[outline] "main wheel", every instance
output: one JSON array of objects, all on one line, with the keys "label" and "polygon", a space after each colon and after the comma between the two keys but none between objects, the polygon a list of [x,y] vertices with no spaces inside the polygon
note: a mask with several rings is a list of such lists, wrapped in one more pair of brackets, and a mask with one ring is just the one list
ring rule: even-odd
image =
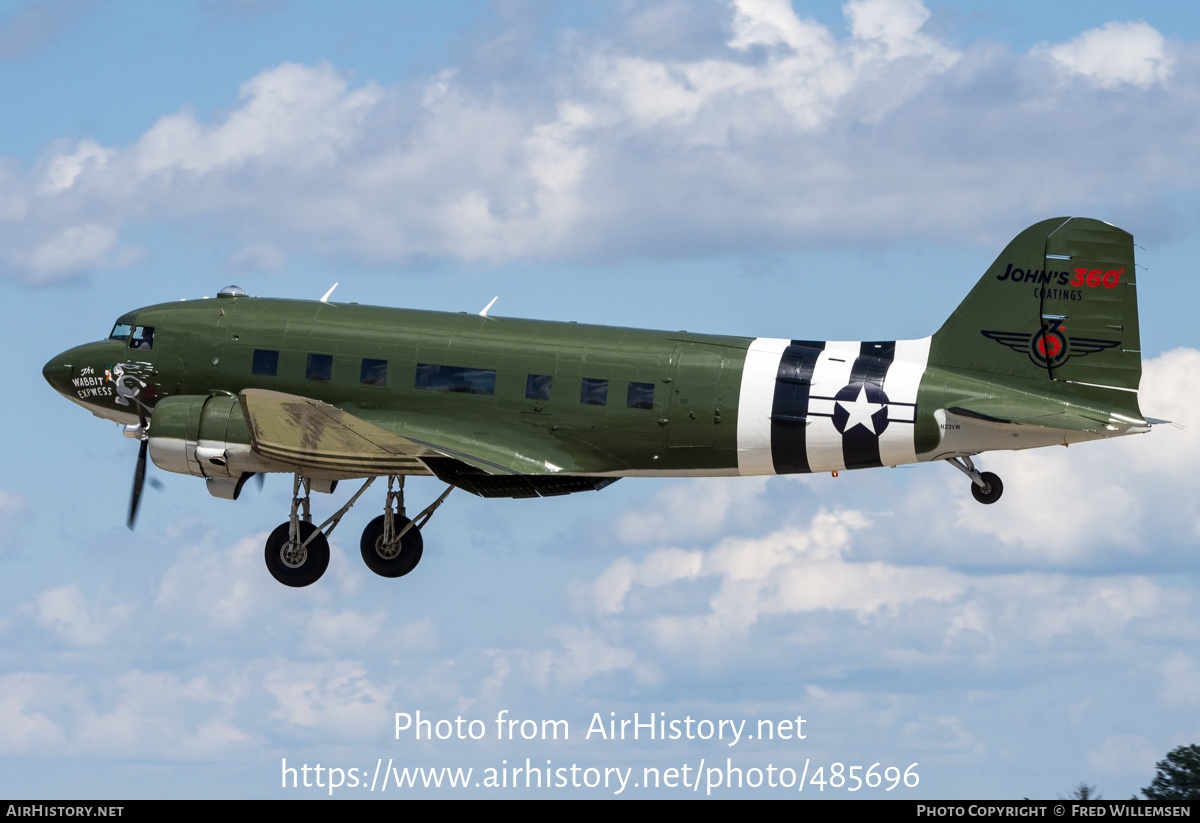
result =
[{"label": "main wheel", "polygon": [[[383,541],[384,531],[384,515],[379,515],[368,524],[363,533],[360,543],[361,554],[366,565],[375,573],[381,576],[392,578],[404,576],[413,570],[420,561],[423,551],[423,538],[419,530],[415,527],[409,530],[403,537],[399,544],[385,545]],[[396,514],[393,518],[393,534],[397,533],[410,523],[410,519]]]},{"label": "main wheel", "polygon": [[971,489],[972,494],[977,501],[984,504],[990,504],[996,502],[1001,496],[1003,492],[1003,485],[1000,479],[996,474],[989,472],[982,472],[981,477],[986,486],[982,487],[972,482]]},{"label": "main wheel", "polygon": [[[265,561],[269,571],[278,582],[291,587],[304,587],[316,582],[327,569],[330,557],[328,541],[323,533],[319,533],[318,528],[310,522],[299,521],[299,543],[289,543],[290,522],[285,522],[275,529],[267,539],[265,549]],[[314,532],[318,532],[307,545],[302,545]]]}]

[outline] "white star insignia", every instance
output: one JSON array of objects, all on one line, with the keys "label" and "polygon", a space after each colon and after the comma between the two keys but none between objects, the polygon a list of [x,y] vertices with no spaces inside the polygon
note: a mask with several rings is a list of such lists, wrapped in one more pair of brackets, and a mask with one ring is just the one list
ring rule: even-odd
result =
[{"label": "white star insignia", "polygon": [[855,425],[862,425],[870,432],[877,433],[872,416],[886,405],[881,403],[872,403],[866,399],[865,386],[860,385],[859,392],[853,401],[839,401],[839,405],[847,412],[849,416],[843,431],[848,433]]}]

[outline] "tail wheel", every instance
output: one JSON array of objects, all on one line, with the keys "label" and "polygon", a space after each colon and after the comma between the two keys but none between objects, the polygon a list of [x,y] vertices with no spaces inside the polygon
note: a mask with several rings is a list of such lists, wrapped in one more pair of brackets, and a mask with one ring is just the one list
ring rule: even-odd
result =
[{"label": "tail wheel", "polygon": [[989,472],[982,472],[980,476],[984,483],[984,487],[971,483],[971,492],[975,499],[982,504],[991,504],[999,500],[1003,492],[1003,485],[1000,479],[996,474]]},{"label": "tail wheel", "polygon": [[[423,551],[423,537],[416,527],[411,528],[399,541],[393,540],[391,544],[384,544],[384,515],[379,515],[368,524],[363,533],[360,543],[361,554],[366,565],[375,573],[381,576],[392,578],[404,576],[413,570],[420,561]],[[392,533],[397,534],[411,522],[408,518],[401,515],[392,515]]]}]

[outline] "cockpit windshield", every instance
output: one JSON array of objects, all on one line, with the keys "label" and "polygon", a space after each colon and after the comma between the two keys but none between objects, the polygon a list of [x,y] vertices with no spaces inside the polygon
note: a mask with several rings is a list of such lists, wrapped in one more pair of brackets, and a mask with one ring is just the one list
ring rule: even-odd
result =
[{"label": "cockpit windshield", "polygon": [[117,322],[109,336],[110,340],[126,341],[129,348],[147,350],[152,349],[155,331],[154,327],[144,326],[136,326],[132,324]]},{"label": "cockpit windshield", "polygon": [[136,349],[148,350],[153,347],[154,333],[154,328],[145,326],[134,326],[129,344],[129,348]]}]

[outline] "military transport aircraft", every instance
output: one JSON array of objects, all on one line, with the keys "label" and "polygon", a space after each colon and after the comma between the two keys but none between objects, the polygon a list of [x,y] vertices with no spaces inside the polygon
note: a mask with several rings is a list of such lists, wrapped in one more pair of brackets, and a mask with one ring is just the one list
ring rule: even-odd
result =
[{"label": "military transport aircraft", "polygon": [[[161,469],[203,477],[211,495],[236,500],[247,478],[270,471],[293,474],[291,514],[266,540],[265,559],[272,576],[288,586],[307,586],[323,575],[329,560],[328,535],[376,477],[388,478],[383,512],[364,529],[360,549],[368,568],[385,578],[405,575],[417,565],[424,547],[420,529],[454,486],[484,497],[535,497],[602,489],[621,477],[751,475],[820,472],[945,460],[968,476],[975,499],[991,504],[1002,496],[1001,480],[971,462],[981,452],[1065,444],[1149,431],[1136,399],[1141,371],[1132,235],[1110,225],[1086,218],[1056,218],[1035,224],[1014,239],[937,333],[921,340],[843,342],[714,336],[493,317],[371,307],[320,301],[262,299],[230,286],[214,298],[143,307],[118,318],[107,340],[76,347],[52,359],[42,370],[53,389],[101,417],[124,424],[124,434],[140,441],[129,515],[132,529],[149,455]],[[432,475],[449,484],[440,497],[411,521],[405,516],[403,484],[406,475]],[[330,492],[340,479],[366,479],[348,503],[316,527],[310,512],[310,492]]]}]

